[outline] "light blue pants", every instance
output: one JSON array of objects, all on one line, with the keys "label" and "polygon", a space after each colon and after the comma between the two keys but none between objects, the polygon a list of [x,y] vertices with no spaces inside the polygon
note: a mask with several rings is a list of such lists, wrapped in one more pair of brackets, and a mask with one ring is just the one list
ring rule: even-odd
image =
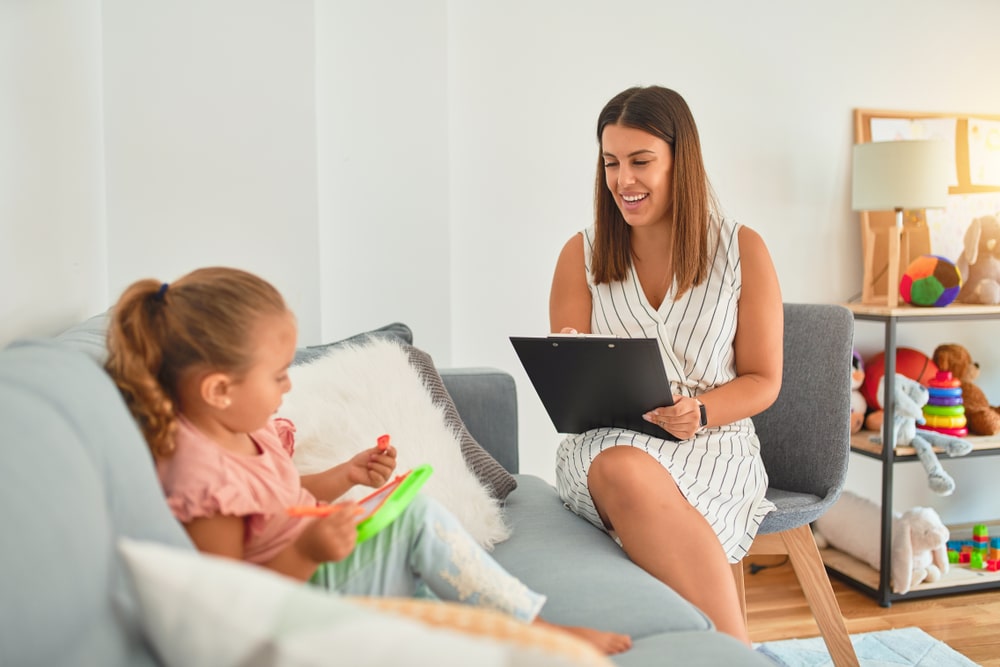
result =
[{"label": "light blue pants", "polygon": [[441,600],[466,603],[498,610],[526,622],[534,620],[545,601],[546,597],[532,591],[505,570],[477,543],[450,512],[431,498],[418,494],[401,515],[387,527],[356,547],[349,557],[341,561],[322,564],[311,580],[312,584],[346,595],[412,597],[420,590],[427,590]]}]

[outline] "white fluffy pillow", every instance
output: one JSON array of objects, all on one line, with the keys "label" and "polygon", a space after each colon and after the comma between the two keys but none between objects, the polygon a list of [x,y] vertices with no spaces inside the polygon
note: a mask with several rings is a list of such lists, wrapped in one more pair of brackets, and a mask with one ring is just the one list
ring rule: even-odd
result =
[{"label": "white fluffy pillow", "polygon": [[[296,426],[295,464],[302,474],[315,473],[341,463],[363,449],[374,446],[379,435],[389,434],[398,454],[397,473],[427,463],[435,470],[422,491],[441,503],[455,515],[478,543],[487,548],[508,538],[511,530],[504,522],[500,505],[467,467],[455,434],[448,426],[442,409],[436,406],[404,349],[394,342],[376,339],[364,344],[339,346],[314,361],[291,367],[292,389],[286,396],[279,415],[291,420]],[[346,497],[356,499],[365,496],[371,489],[354,488]]]},{"label": "white fluffy pillow", "polygon": [[[425,603],[442,609],[452,627],[438,627],[389,612],[380,611],[280,576],[262,567],[154,543],[121,538],[118,546],[138,601],[140,625],[166,667],[246,667],[250,665],[270,665],[284,667],[397,667],[408,664],[431,664],[446,667],[544,667],[582,665],[611,667],[610,661],[594,652],[592,647],[560,632],[539,633],[540,629],[505,618],[488,621],[503,626],[504,621],[526,632],[493,638],[461,632],[462,626],[485,623],[477,618],[484,612],[474,607]],[[392,599],[380,602],[391,606]]]}]

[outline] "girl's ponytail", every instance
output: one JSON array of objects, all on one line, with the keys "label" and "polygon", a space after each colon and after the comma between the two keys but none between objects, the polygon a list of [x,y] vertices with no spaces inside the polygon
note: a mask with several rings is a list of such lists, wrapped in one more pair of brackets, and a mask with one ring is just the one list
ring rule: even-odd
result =
[{"label": "girl's ponytail", "polygon": [[160,458],[169,456],[173,450],[172,433],[177,419],[173,403],[163,382],[164,336],[166,332],[167,285],[150,279],[136,282],[125,291],[113,310],[108,332],[109,355],[105,367],[122,394],[130,411],[140,427],[154,456]]}]

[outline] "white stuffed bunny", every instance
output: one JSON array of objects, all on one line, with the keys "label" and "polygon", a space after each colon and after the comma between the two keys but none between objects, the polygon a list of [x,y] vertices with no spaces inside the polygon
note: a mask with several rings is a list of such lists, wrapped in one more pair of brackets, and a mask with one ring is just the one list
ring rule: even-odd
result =
[{"label": "white stuffed bunny", "polygon": [[[918,583],[938,581],[948,570],[947,543],[950,535],[936,511],[928,507],[915,507],[901,514],[893,512],[892,529],[891,584],[894,592],[905,595]],[[813,523],[814,536],[820,549],[831,546],[866,563],[875,570],[880,570],[880,538],[881,510],[879,504],[845,490],[836,503],[823,515]]]}]

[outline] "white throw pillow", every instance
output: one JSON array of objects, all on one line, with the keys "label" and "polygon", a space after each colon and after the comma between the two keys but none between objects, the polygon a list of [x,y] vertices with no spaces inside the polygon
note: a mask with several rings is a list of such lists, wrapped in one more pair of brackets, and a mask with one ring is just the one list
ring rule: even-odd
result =
[{"label": "white throw pillow", "polygon": [[[487,548],[510,537],[510,530],[504,521],[500,504],[468,468],[455,433],[447,424],[443,410],[435,403],[403,348],[391,341],[375,340],[361,345],[338,346],[316,360],[290,368],[292,387],[278,414],[294,422],[296,429],[295,465],[302,474],[316,473],[343,462],[360,451],[375,445],[379,435],[388,434],[398,453],[397,474],[426,463],[435,470],[421,491],[438,501],[454,514],[479,544]],[[372,490],[363,487],[354,489],[345,497],[358,500]]]},{"label": "white throw pillow", "polygon": [[[299,583],[258,566],[155,543],[120,538],[118,546],[138,602],[141,628],[166,667],[396,667],[407,664],[431,664],[443,667],[497,667],[594,665],[610,667],[611,663],[584,644],[560,632],[554,641],[498,640],[426,624],[392,613],[377,611],[344,598]],[[542,629],[519,624],[534,633]],[[469,606],[470,615],[484,612]]]}]

